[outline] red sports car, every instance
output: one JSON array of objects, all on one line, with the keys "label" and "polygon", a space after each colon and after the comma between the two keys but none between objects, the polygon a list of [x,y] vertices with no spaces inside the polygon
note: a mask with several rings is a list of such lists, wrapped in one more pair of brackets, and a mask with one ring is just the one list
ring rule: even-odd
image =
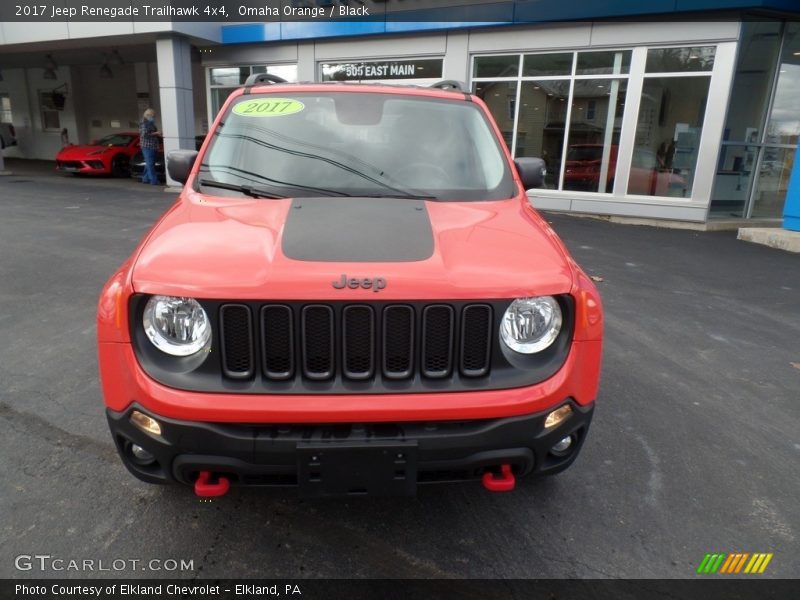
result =
[{"label": "red sports car", "polygon": [[129,176],[131,158],[139,151],[139,134],[134,132],[126,132],[112,134],[95,141],[88,145],[70,145],[63,148],[56,157],[56,168],[60,171],[76,174],[102,174],[116,176]]},{"label": "red sports car", "polygon": [[[634,152],[631,165],[627,192],[631,194],[665,196],[671,195],[680,197],[686,195],[686,179],[664,166],[663,160],[650,150],[638,148]],[[564,179],[564,189],[580,191],[599,191],[601,165],[604,148],[602,144],[578,144],[569,146]],[[607,185],[603,191],[611,193],[613,189],[619,147],[615,144],[609,147],[609,165],[607,171]]]}]

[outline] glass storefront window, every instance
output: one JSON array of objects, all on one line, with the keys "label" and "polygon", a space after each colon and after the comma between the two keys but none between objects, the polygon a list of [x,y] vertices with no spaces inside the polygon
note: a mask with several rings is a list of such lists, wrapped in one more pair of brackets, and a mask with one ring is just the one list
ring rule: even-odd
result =
[{"label": "glass storefront window", "polygon": [[210,71],[210,84],[213,86],[235,86],[243,85],[246,79],[250,74],[250,67],[224,67],[222,68],[212,68]]},{"label": "glass storefront window", "polygon": [[474,64],[474,77],[517,77],[519,73],[519,55],[507,55],[503,56],[485,56],[475,57]]},{"label": "glass storefront window", "polygon": [[221,88],[212,88],[211,91],[212,119],[214,118],[232,91],[233,92],[237,87]]},{"label": "glass storefront window", "polygon": [[575,81],[569,131],[569,137],[564,174],[563,189],[609,193],[613,191],[618,152],[622,118],[627,87],[627,80],[592,79]]},{"label": "glass storefront window", "polygon": [[797,99],[800,92],[800,23],[766,22],[744,22],[736,70],[710,208],[711,217],[781,218],[790,176],[800,138],[800,116]]},{"label": "glass storefront window", "polygon": [[721,148],[712,197],[711,210],[724,217],[742,217],[744,208],[749,197],[754,176],[759,149],[758,145],[723,144]]},{"label": "glass storefront window", "polygon": [[525,55],[523,62],[523,77],[565,76],[572,75],[573,52],[568,53],[544,54]]},{"label": "glass storefront window", "polygon": [[710,210],[712,215],[725,218],[734,217],[744,217],[751,192],[761,141],[764,122],[781,42],[781,23],[777,21],[769,22],[757,22],[745,21],[742,26],[742,34],[723,136],[723,140],[712,194]]},{"label": "glass storefront window", "polygon": [[[515,81],[498,81],[499,75],[513,76],[519,55],[474,57],[474,90],[487,102],[515,157],[542,157],[548,170],[544,188],[565,191],[579,191],[601,194],[664,196],[691,198],[716,46],[689,47],[594,50],[522,54],[522,69]],[[636,130],[626,132],[622,130],[630,78],[643,83],[641,97],[632,100],[639,105]],[[647,53],[646,68],[630,73],[634,54],[642,49]],[[628,186],[616,186],[618,167],[630,172]],[[629,149],[620,155],[621,146]]]},{"label": "glass storefront window", "polygon": [[796,157],[796,149],[800,141],[800,105],[797,98],[800,93],[800,23],[786,23],[773,103],[767,123],[758,176],[753,192],[751,217],[778,218],[782,216],[789,180]]},{"label": "glass storefront window", "polygon": [[578,52],[576,71],[576,75],[624,74],[629,73],[631,57],[631,51]]},{"label": "glass storefront window", "polygon": [[540,157],[545,161],[547,172],[545,188],[557,190],[561,168],[570,86],[570,80],[542,81],[524,81],[521,85],[520,102],[517,135],[516,156]]},{"label": "glass storefront window", "polygon": [[751,217],[760,218],[780,218],[783,213],[784,204],[790,177],[796,157],[796,149],[768,147],[763,149],[763,156],[760,164],[758,177],[754,191],[753,208]]},{"label": "glass storefront window", "polygon": [[662,48],[648,49],[645,73],[688,72],[711,71],[713,67],[716,46],[699,46],[697,47]]},{"label": "glass storefront window", "polygon": [[706,77],[648,77],[644,80],[628,187],[628,194],[690,198],[697,161],[700,140],[710,79]]},{"label": "glass storefront window", "polygon": [[514,130],[515,107],[517,88],[517,82],[486,82],[474,84],[474,93],[485,102],[502,133],[504,139],[509,149],[512,149]]},{"label": "glass storefront window", "polygon": [[259,72],[263,72],[283,78],[288,82],[297,82],[297,64],[286,64],[284,65],[269,65],[265,66],[263,71],[257,70],[257,67],[253,67],[253,73]]},{"label": "glass storefront window", "polygon": [[765,142],[769,144],[783,144],[796,146],[800,137],[800,104],[798,100],[800,93],[800,23],[787,24],[784,44],[773,103],[766,129],[766,137]]},{"label": "glass storefront window", "polygon": [[757,143],[761,141],[761,130],[770,93],[781,40],[781,24],[777,22],[744,22],[743,27],[743,36],[739,51],[723,137],[723,141]]}]

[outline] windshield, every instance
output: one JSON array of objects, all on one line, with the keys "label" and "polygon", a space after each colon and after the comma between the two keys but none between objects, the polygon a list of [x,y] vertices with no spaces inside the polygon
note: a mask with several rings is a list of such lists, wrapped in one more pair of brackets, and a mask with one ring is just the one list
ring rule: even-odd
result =
[{"label": "windshield", "polygon": [[241,96],[229,109],[216,133],[200,167],[200,184],[209,186],[209,193],[233,193],[235,186],[245,186],[250,193],[257,190],[265,196],[313,197],[318,196],[407,196],[446,200],[484,200],[510,198],[514,193],[513,181],[500,147],[481,110],[471,102],[386,94],[341,92]]},{"label": "windshield", "polygon": [[102,138],[96,142],[96,145],[109,146],[126,146],[131,143],[135,136],[131,135],[116,134],[112,134]]}]

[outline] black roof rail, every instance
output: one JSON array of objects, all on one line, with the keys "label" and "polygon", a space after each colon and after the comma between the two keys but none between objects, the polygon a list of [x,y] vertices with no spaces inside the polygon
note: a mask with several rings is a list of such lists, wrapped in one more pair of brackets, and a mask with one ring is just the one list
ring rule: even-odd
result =
[{"label": "black roof rail", "polygon": [[244,93],[249,94],[253,86],[264,83],[288,83],[286,80],[278,76],[267,73],[256,73],[249,76],[246,80],[244,86],[245,88]]},{"label": "black roof rail", "polygon": [[431,88],[436,88],[446,90],[451,90],[466,93],[465,84],[459,81],[453,80],[443,80],[430,85]]}]

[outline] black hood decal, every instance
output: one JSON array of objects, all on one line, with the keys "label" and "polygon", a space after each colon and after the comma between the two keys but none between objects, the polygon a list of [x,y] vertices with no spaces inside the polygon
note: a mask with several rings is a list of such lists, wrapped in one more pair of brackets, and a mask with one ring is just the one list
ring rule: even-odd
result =
[{"label": "black hood decal", "polygon": [[324,197],[294,199],[285,225],[282,240],[282,251],[288,258],[305,261],[342,262],[408,262],[424,260],[432,256],[434,247],[433,232],[424,200],[391,198]]}]

